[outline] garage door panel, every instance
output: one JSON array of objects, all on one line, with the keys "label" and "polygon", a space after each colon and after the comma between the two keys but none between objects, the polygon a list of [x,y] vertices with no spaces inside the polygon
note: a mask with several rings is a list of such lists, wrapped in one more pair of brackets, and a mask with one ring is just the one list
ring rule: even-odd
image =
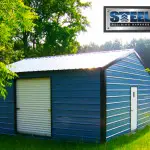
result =
[{"label": "garage door panel", "polygon": [[[25,108],[29,110],[31,109],[40,110],[42,109],[43,110],[46,112],[49,110],[50,106],[47,102],[47,105],[46,106],[42,104],[39,103],[39,104],[34,105],[34,103],[32,103],[29,105],[25,103],[21,103],[25,106],[22,106],[24,107],[18,106],[20,110],[23,110]],[[38,103],[38,101],[35,101],[35,103]],[[32,106],[33,105],[35,106]],[[40,108],[39,109],[39,107],[40,107]]]},{"label": "garage door panel", "polygon": [[[35,119],[35,122],[38,120],[41,122],[46,120],[48,124],[48,121],[52,118],[48,117],[43,117],[42,115],[40,116],[39,114],[38,116],[32,115],[33,116],[25,115],[16,115],[18,116],[18,120],[19,118],[21,123],[21,119],[24,121],[27,120],[25,121],[30,121],[31,120],[34,122]],[[24,116],[24,119],[22,119],[23,118]],[[42,120],[41,118],[42,117]],[[34,120],[33,120],[33,119],[34,119]]]},{"label": "garage door panel", "polygon": [[21,133],[32,134],[46,136],[51,136],[51,111],[50,106],[51,108],[50,91],[50,79],[46,78],[42,79],[40,78],[38,79],[21,79],[17,80],[17,85],[16,83],[17,89],[16,88],[17,102],[17,127],[17,131]]},{"label": "garage door panel", "polygon": [[30,134],[37,135],[37,130],[39,130],[38,135],[41,136],[49,136],[50,133],[43,131],[39,128],[29,128],[31,129],[27,128],[24,127],[24,131],[20,132],[26,134]]},{"label": "garage door panel", "polygon": [[[42,115],[40,116],[39,114],[38,116],[32,115],[33,116],[25,115],[16,115],[18,116],[18,120],[19,118],[21,123],[22,119],[24,121],[30,121],[30,120],[34,122],[35,120],[35,122],[39,120],[41,122],[46,120],[48,124],[48,121],[52,118],[48,117],[43,117]],[[21,118],[25,117],[24,118],[24,119]],[[41,118],[42,117],[42,120]],[[33,121],[33,119],[34,119],[34,120]]]}]

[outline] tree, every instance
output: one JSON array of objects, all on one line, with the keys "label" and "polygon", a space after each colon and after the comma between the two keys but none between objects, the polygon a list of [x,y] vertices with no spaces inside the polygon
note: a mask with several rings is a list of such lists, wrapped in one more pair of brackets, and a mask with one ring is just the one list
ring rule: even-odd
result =
[{"label": "tree", "polygon": [[122,45],[121,41],[120,41],[116,39],[117,40],[112,41],[108,41],[101,45],[100,46],[94,43],[90,43],[89,45],[85,45],[81,46],[80,47],[78,51],[78,53],[91,52],[95,52],[100,51],[104,50],[102,51],[107,50],[118,50],[123,49],[123,45]]},{"label": "tree", "polygon": [[101,50],[100,46],[94,43],[90,43],[89,45],[85,45],[81,46],[80,47],[78,51],[78,53],[82,53],[93,52],[100,51]]},{"label": "tree", "polygon": [[33,20],[37,17],[30,7],[25,6],[24,3],[20,0],[1,0],[0,3],[0,48],[0,97],[6,98],[7,90],[6,92],[6,87],[11,85],[10,80],[12,80],[15,76],[16,78],[16,74],[10,71],[8,66],[5,65],[9,64],[11,62],[13,57],[15,59],[17,52],[15,53],[13,50],[14,43],[16,39],[15,39],[17,32],[22,32],[29,31],[31,32],[35,24],[34,25]]},{"label": "tree", "polygon": [[125,50],[126,48],[130,48],[135,49],[138,54],[139,54],[143,61],[145,66],[146,67],[150,68],[149,58],[150,54],[150,39],[137,39],[139,40],[134,39],[130,42],[125,44],[124,46]]},{"label": "tree", "polygon": [[76,53],[79,47],[79,43],[76,38],[78,34],[82,31],[86,31],[86,28],[89,24],[86,17],[82,14],[82,10],[89,7],[91,3],[87,2],[81,2],[81,0],[29,0],[25,0],[25,4],[35,9],[35,10],[39,17],[36,21],[35,19],[35,24],[37,24],[38,25],[34,27],[34,33],[28,32],[26,31],[22,33],[18,33],[18,40],[20,45],[20,49],[23,49],[25,53],[25,57],[31,57],[55,55],[61,54]]},{"label": "tree", "polygon": [[116,40],[112,41],[105,42],[104,44],[100,46],[101,50],[121,50],[123,47],[122,42],[121,44],[121,40],[120,42],[117,38]]},{"label": "tree", "polygon": [[142,59],[144,63],[145,67],[150,68],[149,58],[150,54],[150,39],[134,39],[129,42],[125,44],[122,44],[121,41],[120,41],[116,39],[117,40],[112,41],[108,41],[103,44],[100,46],[97,45],[93,43],[88,45],[81,46],[78,52],[79,53],[90,52],[106,50],[115,50],[132,49],[136,50],[136,51],[140,56]]}]

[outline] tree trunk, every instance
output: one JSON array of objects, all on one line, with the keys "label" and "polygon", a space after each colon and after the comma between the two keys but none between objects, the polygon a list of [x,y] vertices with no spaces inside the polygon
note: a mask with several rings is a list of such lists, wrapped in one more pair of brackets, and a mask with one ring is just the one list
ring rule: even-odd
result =
[{"label": "tree trunk", "polygon": [[28,52],[28,47],[29,49],[28,44],[28,39],[29,33],[28,32],[24,32],[23,35],[24,51],[25,55],[26,56]]}]

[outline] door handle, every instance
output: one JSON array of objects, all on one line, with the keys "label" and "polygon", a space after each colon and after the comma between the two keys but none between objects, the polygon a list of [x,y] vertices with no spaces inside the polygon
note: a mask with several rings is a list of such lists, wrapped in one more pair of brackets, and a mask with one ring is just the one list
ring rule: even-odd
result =
[{"label": "door handle", "polygon": [[16,108],[16,110],[20,110],[20,108]]},{"label": "door handle", "polygon": [[51,109],[48,109],[48,112],[51,112]]}]

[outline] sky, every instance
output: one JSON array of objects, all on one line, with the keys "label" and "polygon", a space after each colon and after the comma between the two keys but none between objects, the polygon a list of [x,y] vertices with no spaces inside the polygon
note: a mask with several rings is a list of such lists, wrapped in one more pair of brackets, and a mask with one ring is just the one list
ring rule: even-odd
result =
[{"label": "sky", "polygon": [[150,6],[150,0],[81,0],[84,1],[91,1],[92,3],[92,7],[87,9],[88,10],[84,10],[83,13],[87,17],[90,22],[90,27],[87,28],[87,32],[82,33],[78,36],[78,40],[82,46],[83,45],[88,44],[93,42],[99,45],[100,45],[106,42],[107,41],[118,39],[122,41],[124,43],[131,41],[134,37],[135,39],[144,38],[150,38],[150,32],[146,33],[104,33],[103,30],[103,7],[106,6]]}]

